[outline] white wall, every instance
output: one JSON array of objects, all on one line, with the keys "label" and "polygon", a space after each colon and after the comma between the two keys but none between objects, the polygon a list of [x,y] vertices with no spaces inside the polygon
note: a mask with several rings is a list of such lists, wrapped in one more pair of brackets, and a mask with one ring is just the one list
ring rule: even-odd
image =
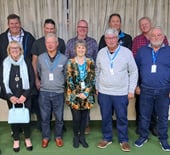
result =
[{"label": "white wall", "polygon": [[[7,121],[8,115],[8,108],[7,104],[5,100],[0,99],[0,121]],[[93,108],[92,108],[90,113],[91,117],[91,120],[101,120],[100,111],[98,104],[96,103]],[[131,120],[135,120],[135,115],[134,100],[133,100],[129,103],[128,112],[128,119]],[[66,105],[65,104],[64,115],[64,120],[71,120],[72,118],[70,111],[70,108]],[[36,116],[34,115],[32,115],[32,120],[35,120],[36,118]]]}]

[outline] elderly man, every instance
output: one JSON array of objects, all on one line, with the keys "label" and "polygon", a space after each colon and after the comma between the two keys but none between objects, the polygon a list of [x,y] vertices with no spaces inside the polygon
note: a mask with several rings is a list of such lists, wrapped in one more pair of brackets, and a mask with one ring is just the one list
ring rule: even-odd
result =
[{"label": "elderly man", "polygon": [[102,128],[103,140],[96,146],[100,148],[105,148],[112,143],[112,114],[114,109],[116,115],[117,121],[118,137],[121,148],[124,151],[130,151],[130,146],[128,142],[128,126],[127,113],[128,99],[134,98],[134,93],[136,86],[138,77],[138,73],[136,64],[131,51],[129,49],[118,44],[118,31],[110,28],[105,31],[105,41],[107,46],[99,51],[96,61],[96,87],[98,94],[98,100],[100,108],[102,120]]},{"label": "elderly man", "polygon": [[48,51],[42,54],[38,57],[38,71],[40,79],[41,79],[40,84],[39,103],[42,121],[41,125],[42,127],[42,147],[44,148],[48,146],[48,143],[50,139],[50,122],[51,108],[53,112],[55,117],[56,122],[55,123],[55,140],[56,144],[58,147],[62,147],[63,145],[62,133],[63,123],[64,98],[64,89],[65,77],[64,73],[65,69],[65,66],[67,62],[67,58],[62,54],[58,51],[58,40],[57,36],[53,33],[48,33],[45,38],[45,43],[47,50]]},{"label": "elderly man", "polygon": [[[152,27],[151,19],[149,17],[145,16],[139,19],[139,27],[141,31],[141,34],[137,36],[133,39],[132,50],[134,56],[136,56],[137,53],[139,49],[143,46],[145,46],[149,44],[150,43],[149,38],[149,32]],[[150,130],[153,135],[156,136],[158,135],[157,128],[157,115],[155,109],[153,109],[151,120],[150,126]],[[136,90],[136,101],[135,105],[136,111],[136,122],[137,126],[136,133],[140,132],[139,131],[138,127],[139,115],[139,96],[140,96],[138,88]],[[168,41],[165,35],[163,43],[166,45],[168,45]]]},{"label": "elderly man", "polygon": [[170,79],[170,60],[169,62],[170,54],[170,47],[165,45],[163,42],[165,36],[164,36],[163,32],[160,27],[155,27],[150,30],[149,35],[150,44],[139,49],[136,56],[136,61],[139,71],[139,75],[140,79],[139,84],[140,97],[139,104],[139,134],[140,136],[138,140],[136,140],[135,145],[138,147],[142,147],[144,143],[148,141],[149,132],[149,128],[151,117],[152,112],[155,107],[156,110],[158,123],[157,127],[159,140],[163,150],[166,151],[170,151],[170,146],[168,143],[168,123],[169,101]]}]

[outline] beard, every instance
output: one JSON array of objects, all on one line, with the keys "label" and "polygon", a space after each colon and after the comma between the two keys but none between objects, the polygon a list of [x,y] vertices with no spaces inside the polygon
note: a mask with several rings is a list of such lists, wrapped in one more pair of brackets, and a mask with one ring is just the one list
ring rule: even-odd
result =
[{"label": "beard", "polygon": [[151,41],[151,45],[154,47],[160,47],[162,45],[163,41]]}]

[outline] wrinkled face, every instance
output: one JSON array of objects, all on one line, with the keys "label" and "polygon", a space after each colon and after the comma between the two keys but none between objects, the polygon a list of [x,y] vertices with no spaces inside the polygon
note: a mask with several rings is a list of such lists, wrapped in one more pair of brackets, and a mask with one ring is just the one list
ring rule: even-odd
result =
[{"label": "wrinkled face", "polygon": [[50,23],[46,24],[44,26],[44,32],[45,36],[49,33],[56,33],[56,29],[54,25]]},{"label": "wrinkled face", "polygon": [[82,21],[80,21],[77,26],[77,35],[78,39],[85,39],[87,35],[88,31],[88,24],[86,22]]},{"label": "wrinkled face", "polygon": [[21,54],[21,49],[16,43],[12,43],[9,49],[9,54],[13,60],[17,61],[19,58]]},{"label": "wrinkled face", "polygon": [[45,44],[48,52],[51,52],[56,51],[56,50],[58,46],[58,41],[56,41],[56,38],[52,36],[47,38],[46,37]]},{"label": "wrinkled face", "polygon": [[151,28],[151,24],[149,20],[147,19],[142,19],[139,24],[140,29],[142,33],[148,33],[149,32]]},{"label": "wrinkled face", "polygon": [[153,29],[150,33],[150,37],[149,37],[151,45],[154,47],[161,47],[162,44],[164,39],[164,35],[160,29]]},{"label": "wrinkled face", "polygon": [[118,36],[117,36],[113,34],[108,34],[106,35],[105,36],[105,40],[106,44],[109,49],[113,49],[117,47],[118,43]]},{"label": "wrinkled face", "polygon": [[76,53],[78,57],[84,57],[86,52],[86,47],[82,45],[77,45],[75,51],[76,49]]},{"label": "wrinkled face", "polygon": [[20,34],[21,26],[21,25],[20,21],[16,18],[17,19],[9,19],[8,24],[9,29],[11,34],[13,35],[17,35]]},{"label": "wrinkled face", "polygon": [[121,22],[119,17],[117,16],[112,16],[112,17],[109,23],[109,27],[112,28],[116,29],[116,30],[120,31],[121,27]]}]

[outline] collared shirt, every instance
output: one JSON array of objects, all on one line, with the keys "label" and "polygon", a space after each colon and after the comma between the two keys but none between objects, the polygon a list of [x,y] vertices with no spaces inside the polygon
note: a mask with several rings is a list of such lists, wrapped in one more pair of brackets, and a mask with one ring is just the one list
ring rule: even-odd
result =
[{"label": "collared shirt", "polygon": [[[141,34],[137,36],[133,39],[132,48],[133,55],[136,56],[137,51],[143,46],[147,45],[151,42],[142,34]],[[167,45],[169,44],[167,39],[165,35],[165,37],[163,42],[166,46]]]},{"label": "collared shirt", "polygon": [[7,36],[8,34],[8,38],[9,42],[14,41],[14,40],[20,42],[21,45],[23,41],[24,33],[22,29],[21,28],[20,34],[19,34],[16,36],[12,36],[12,35],[9,30]]},{"label": "collared shirt", "polygon": [[[96,40],[92,38],[87,36],[85,40],[87,45],[87,48],[86,57],[91,58],[95,61],[96,59],[97,54],[98,50],[97,42]],[[78,39],[77,37],[71,39],[67,42],[65,55],[66,55],[68,59],[73,58],[76,56],[75,49],[74,51],[75,45],[75,44]]]}]

